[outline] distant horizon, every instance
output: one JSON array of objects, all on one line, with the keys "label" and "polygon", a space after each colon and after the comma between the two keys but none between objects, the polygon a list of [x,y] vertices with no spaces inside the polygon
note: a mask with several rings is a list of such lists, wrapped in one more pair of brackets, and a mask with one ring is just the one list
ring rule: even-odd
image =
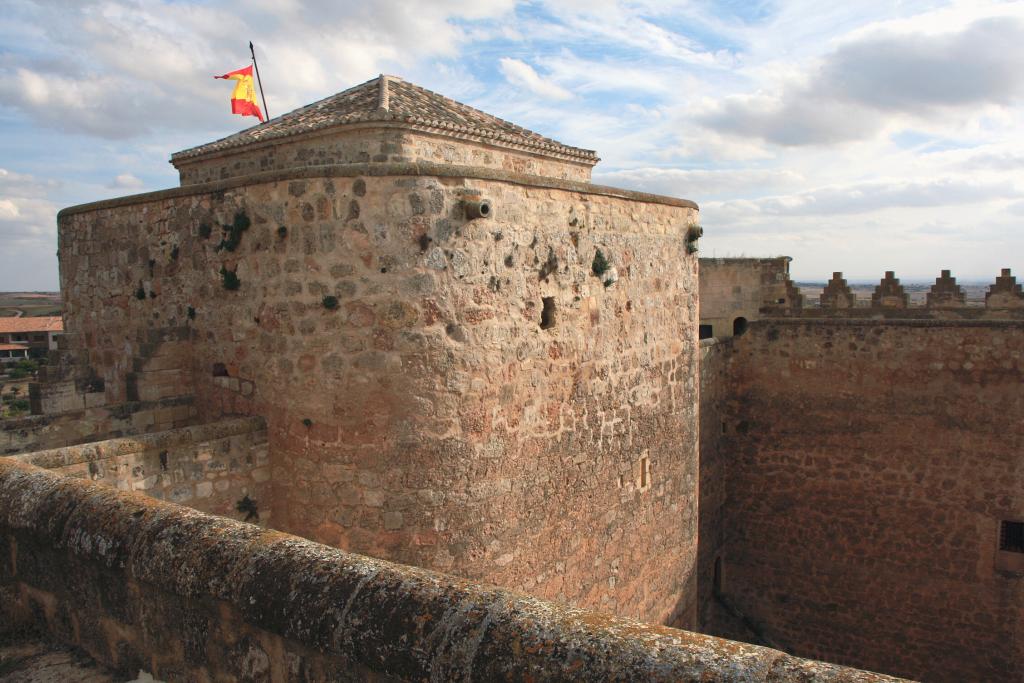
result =
[{"label": "distant horizon", "polygon": [[[825,285],[832,277],[833,271],[824,276],[795,276],[791,273],[790,278],[797,286],[804,285]],[[1001,273],[997,273],[989,279],[981,278],[965,278],[952,274],[958,284],[977,286],[988,286],[994,284],[997,276]],[[843,276],[849,285],[863,286],[876,285],[884,278],[884,272],[875,278],[851,277],[844,272]],[[914,285],[933,285],[941,272],[929,278],[903,277],[896,273],[897,278],[901,284]],[[58,295],[62,294],[59,289],[48,290],[0,289],[0,295],[23,294],[35,294]],[[761,258],[759,257],[734,257],[738,258]],[[727,259],[732,257],[713,257]],[[1016,273],[1011,272],[1012,276],[1017,277]]]}]

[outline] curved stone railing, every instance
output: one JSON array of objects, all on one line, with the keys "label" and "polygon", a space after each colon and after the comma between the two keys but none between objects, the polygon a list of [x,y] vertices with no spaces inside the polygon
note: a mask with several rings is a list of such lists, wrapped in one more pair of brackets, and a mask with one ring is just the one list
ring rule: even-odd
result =
[{"label": "curved stone railing", "polygon": [[362,163],[334,164],[265,171],[207,183],[200,183],[67,207],[58,212],[58,222],[72,215],[168,199],[226,190],[253,184],[312,178],[350,177],[429,176],[444,178],[466,178],[503,182],[531,187],[562,190],[686,208],[698,209],[697,204],[689,200],[594,184],[588,182],[517,173],[503,170],[474,166],[462,166],[421,161],[416,162]]},{"label": "curved stone railing", "polygon": [[84,648],[95,659],[126,672],[144,668],[161,679],[481,681],[502,680],[563,681],[892,681],[890,677],[797,658],[772,650],[553,604],[428,571],[362,557],[280,533],[52,473],[0,457],[0,625],[37,625],[58,639]]}]

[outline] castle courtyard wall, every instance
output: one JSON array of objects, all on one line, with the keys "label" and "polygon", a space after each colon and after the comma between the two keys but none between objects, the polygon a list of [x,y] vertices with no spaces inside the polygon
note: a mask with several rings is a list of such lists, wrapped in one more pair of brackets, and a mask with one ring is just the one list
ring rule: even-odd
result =
[{"label": "castle courtyard wall", "polygon": [[886,683],[897,679],[785,655],[778,651],[558,605],[449,576],[351,554],[285,534],[198,512],[181,506],[0,458],[0,636],[35,630],[59,643],[77,646],[125,680],[143,670],[164,681],[501,681],[725,681],[827,683]]},{"label": "castle courtyard wall", "polygon": [[725,539],[726,469],[727,450],[721,436],[730,393],[729,357],[732,341],[712,338],[700,340],[700,406],[699,421],[700,435],[699,480],[698,587],[698,608],[700,629],[723,635],[728,632],[725,624],[718,623],[720,611],[715,601],[722,570],[721,559]]},{"label": "castle courtyard wall", "polygon": [[1020,457],[1024,443],[1024,327],[1020,321],[953,321],[789,320],[761,320],[732,345],[723,448],[727,455],[723,594],[781,647],[796,654],[927,681],[1016,680],[1024,679],[1024,576],[1019,553],[998,552],[1001,521],[1024,521],[1024,466]]},{"label": "castle courtyard wall", "polygon": [[46,450],[135,434],[167,430],[192,424],[198,418],[191,395],[148,401],[137,401],[108,405],[103,405],[53,414],[32,415],[0,421],[0,456]]},{"label": "castle courtyard wall", "polygon": [[251,519],[265,525],[271,521],[270,468],[265,421],[258,417],[247,417],[130,437],[112,439],[12,456],[13,460],[42,467],[66,476],[98,482],[123,491],[137,491],[157,499],[167,500],[213,514],[240,518],[249,516],[237,509],[238,502],[246,498],[253,502]]},{"label": "castle courtyard wall", "polygon": [[[260,175],[212,185],[188,187],[66,210],[60,216],[61,273],[69,332],[86,341],[91,371],[104,380],[109,400],[126,397],[159,358],[188,359],[187,377],[173,366],[174,390],[192,392],[204,421],[232,415],[262,415],[267,420],[275,527],[338,547],[490,582],[543,597],[656,622],[696,625],[697,420],[696,257],[687,254],[683,234],[697,216],[694,204],[567,181],[547,180],[484,169],[397,165],[329,167]],[[469,220],[464,205],[478,196],[493,201],[494,218]],[[251,223],[232,249],[216,249],[239,213]],[[598,248],[616,269],[598,278],[591,269]],[[187,352],[163,353],[160,344],[188,340]],[[239,288],[225,289],[225,272],[237,275]],[[169,331],[166,342],[153,343],[155,329]]]}]

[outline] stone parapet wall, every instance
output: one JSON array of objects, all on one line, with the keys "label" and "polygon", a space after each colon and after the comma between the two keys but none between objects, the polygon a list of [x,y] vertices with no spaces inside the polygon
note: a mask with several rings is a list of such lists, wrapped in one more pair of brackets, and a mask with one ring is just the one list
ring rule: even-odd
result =
[{"label": "stone parapet wall", "polygon": [[893,271],[887,271],[869,301],[858,301],[841,272],[835,272],[820,294],[818,305],[806,306],[799,289],[789,278],[789,257],[771,258],[700,258],[700,286],[702,334],[722,338],[732,336],[736,319],[751,321],[765,317],[779,317],[843,319],[918,320],[1024,320],[1024,295],[1009,269],[1004,269],[986,294],[985,305],[967,305],[964,293],[949,270],[943,270],[927,295],[927,304],[913,303]]},{"label": "stone parapet wall", "polygon": [[219,181],[266,171],[348,164],[386,164],[423,162],[453,166],[484,168],[508,172],[586,182],[590,180],[593,163],[564,159],[486,144],[470,139],[463,141],[453,138],[450,132],[443,135],[412,131],[406,126],[386,127],[376,124],[363,128],[355,127],[344,130],[334,130],[232,149],[195,159],[176,160],[182,186]]},{"label": "stone parapet wall", "polygon": [[1021,553],[999,551],[1001,522],[1024,520],[1024,321],[764,319],[732,344],[723,414],[726,487],[723,593],[774,640],[796,654],[932,681],[1021,680],[1024,676],[1024,571]]},{"label": "stone parapet wall", "polygon": [[206,193],[217,193],[254,184],[298,180],[338,178],[413,176],[427,176],[439,178],[490,180],[537,188],[557,189],[594,195],[620,198],[669,206],[697,209],[697,204],[690,200],[567,179],[556,178],[481,167],[451,165],[429,162],[410,162],[406,163],[360,163],[325,165],[256,172],[248,175],[213,181],[195,185],[167,189],[86,203],[65,208],[58,212],[58,220],[76,214],[128,206],[134,206],[167,199],[191,196]]},{"label": "stone parapet wall", "polygon": [[197,411],[191,395],[153,401],[126,402],[114,405],[104,405],[54,414],[35,415],[0,421],[0,456],[69,446],[111,438],[172,429],[193,424],[197,418]]},{"label": "stone parapet wall", "polygon": [[91,657],[128,677],[142,668],[161,680],[344,681],[642,680],[647,681],[763,681],[813,683],[883,683],[897,679],[788,656],[781,652],[557,605],[419,569],[353,555],[304,540],[20,464],[0,458],[0,632],[32,626],[86,650]]},{"label": "stone parapet wall", "polygon": [[[666,623],[696,625],[697,340],[696,263],[683,237],[698,215],[693,202],[495,170],[422,163],[319,167],[156,193],[64,210],[59,221],[67,326],[89,348],[90,362],[112,398],[128,390],[156,332],[165,344],[188,343],[170,356],[187,358],[197,403],[206,420],[231,415],[266,416],[273,472],[274,526],[338,547],[496,583],[548,598]],[[468,215],[467,203],[482,198],[493,202],[490,219]],[[599,248],[614,269],[596,275],[593,266]],[[247,227],[232,240],[231,227],[241,214]]]},{"label": "stone parapet wall", "polygon": [[157,499],[164,499],[206,512],[227,516],[241,516],[236,507],[238,500],[248,497],[257,503],[257,520],[265,525],[271,522],[272,502],[269,481],[271,477],[265,421],[259,417],[247,417],[125,438],[113,439],[17,455],[15,460],[55,471],[66,476],[92,480],[120,490],[137,491]]}]

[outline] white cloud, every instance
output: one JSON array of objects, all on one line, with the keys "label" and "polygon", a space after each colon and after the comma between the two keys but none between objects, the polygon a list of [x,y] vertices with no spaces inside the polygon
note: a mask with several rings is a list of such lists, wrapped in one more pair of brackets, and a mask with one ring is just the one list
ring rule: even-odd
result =
[{"label": "white cloud", "polygon": [[1008,106],[1024,97],[1024,20],[1014,17],[982,18],[957,31],[926,35],[892,32],[863,34],[842,44],[799,77],[780,84],[777,91],[726,96],[695,118],[706,127],[732,135],[757,138],[779,145],[816,145],[846,142],[874,136],[899,117],[930,119],[939,117],[974,118],[986,107]]},{"label": "white cloud", "polygon": [[595,182],[664,195],[687,198],[701,198],[701,202],[717,197],[743,195],[760,195],[773,190],[796,188],[807,182],[799,173],[783,169],[747,169],[689,170],[650,167],[608,172],[595,172]]},{"label": "white cloud", "polygon": [[133,175],[128,173],[123,173],[116,176],[109,187],[117,189],[137,189],[144,186],[144,182],[140,179]]},{"label": "white cloud", "polygon": [[499,18],[513,8],[514,0],[437,0],[429,10],[411,10],[403,0],[381,0],[372,4],[313,0],[258,4],[240,14],[237,3],[221,0],[200,4],[159,1],[138,3],[127,0],[70,3],[28,2],[10,8],[5,19],[11,34],[35,33],[39,42],[31,48],[5,55],[0,62],[0,101],[22,112],[36,123],[65,131],[121,140],[173,130],[229,130],[238,127],[227,106],[229,91],[211,77],[248,63],[247,36],[255,39],[271,114],[280,113],[363,81],[382,71],[391,72],[432,58],[454,57],[474,36],[460,28],[459,22]]},{"label": "white cloud", "polygon": [[499,67],[509,83],[526,89],[535,94],[545,98],[556,100],[567,100],[572,98],[572,93],[548,80],[541,78],[530,65],[520,60],[511,58],[500,58]]},{"label": "white cloud", "polygon": [[37,180],[31,176],[0,169],[0,273],[4,274],[4,288],[56,290],[56,217],[57,207],[45,197],[48,191],[54,188],[54,183]]},{"label": "white cloud", "polygon": [[976,181],[963,177],[950,177],[911,181],[895,179],[866,181],[839,186],[829,186],[787,195],[709,203],[705,207],[709,209],[753,216],[760,214],[775,216],[817,216],[856,215],[892,208],[916,208],[974,204],[996,200],[1011,200],[1024,198],[1024,191],[1009,179],[990,181]]}]

